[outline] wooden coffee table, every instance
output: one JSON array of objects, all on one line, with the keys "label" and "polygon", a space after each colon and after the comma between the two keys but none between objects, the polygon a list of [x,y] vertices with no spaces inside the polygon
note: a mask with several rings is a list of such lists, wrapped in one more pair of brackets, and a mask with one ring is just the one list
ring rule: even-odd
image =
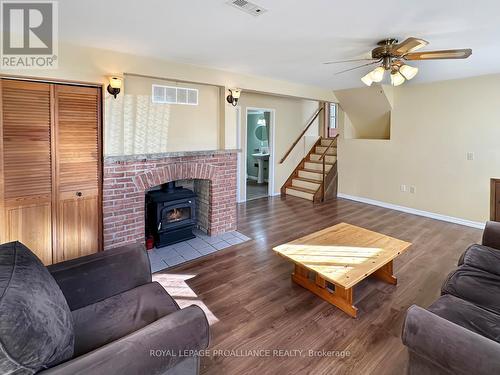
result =
[{"label": "wooden coffee table", "polygon": [[393,259],[408,249],[412,244],[379,233],[345,223],[341,223],[279,246],[273,249],[280,255],[295,263],[295,272],[291,274],[293,281],[334,305],[354,318],[357,314],[357,309],[353,304],[353,287],[368,276],[372,276],[391,284],[396,284],[397,280],[393,273]]}]

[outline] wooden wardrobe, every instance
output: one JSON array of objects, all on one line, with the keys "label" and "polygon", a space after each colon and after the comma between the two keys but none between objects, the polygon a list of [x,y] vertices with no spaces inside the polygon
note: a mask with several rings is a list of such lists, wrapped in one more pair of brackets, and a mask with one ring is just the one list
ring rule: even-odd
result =
[{"label": "wooden wardrobe", "polygon": [[101,186],[102,179],[101,112],[101,88],[72,85],[7,79],[0,79],[1,106],[0,147],[0,243],[17,240],[29,247],[46,265],[78,257],[99,251],[102,243]]}]

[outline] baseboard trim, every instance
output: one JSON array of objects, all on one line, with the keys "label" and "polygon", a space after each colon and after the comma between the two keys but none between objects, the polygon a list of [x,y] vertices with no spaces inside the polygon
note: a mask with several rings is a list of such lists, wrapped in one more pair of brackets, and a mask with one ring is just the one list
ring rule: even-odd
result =
[{"label": "baseboard trim", "polygon": [[485,223],[478,222],[450,216],[435,213],[411,208],[409,207],[392,204],[367,198],[349,195],[348,194],[338,193],[337,197],[355,201],[368,204],[386,208],[417,215],[426,217],[438,220],[457,224],[475,228],[480,229],[484,229]]}]

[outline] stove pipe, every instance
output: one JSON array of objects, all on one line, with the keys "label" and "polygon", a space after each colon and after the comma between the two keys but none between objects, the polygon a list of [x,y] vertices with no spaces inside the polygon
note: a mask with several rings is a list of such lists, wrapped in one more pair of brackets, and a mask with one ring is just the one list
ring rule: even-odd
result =
[{"label": "stove pipe", "polygon": [[162,190],[169,192],[171,192],[175,191],[176,187],[175,181],[172,181],[167,183],[162,186]]}]

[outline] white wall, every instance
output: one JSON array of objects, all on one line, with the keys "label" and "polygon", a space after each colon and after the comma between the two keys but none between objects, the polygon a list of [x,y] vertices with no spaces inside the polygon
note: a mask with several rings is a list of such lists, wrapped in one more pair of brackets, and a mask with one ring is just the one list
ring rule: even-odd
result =
[{"label": "white wall", "polygon": [[340,105],[346,116],[346,131],[344,134],[345,138],[382,139],[390,139],[391,112],[393,99],[393,91],[380,85],[373,85],[368,87],[334,91]]},{"label": "white wall", "polygon": [[[105,120],[107,125],[105,129],[105,149],[107,155],[122,155],[200,150],[213,150],[218,148],[218,133],[220,121],[220,103],[219,87],[210,85],[201,85],[175,82],[126,75],[122,92],[115,100],[112,96],[106,96],[106,103]],[[168,104],[152,103],[152,84],[194,88],[198,90],[198,105]]]},{"label": "white wall", "polygon": [[[339,139],[339,192],[454,217],[475,221],[483,222],[489,218],[489,198],[490,177],[500,177],[500,74],[434,83],[404,85],[394,90],[394,105],[392,115],[391,140]],[[415,194],[400,191],[400,184],[416,187]],[[467,152],[475,152],[475,161],[466,160]]]},{"label": "white wall", "polygon": [[[275,94],[329,101],[336,101],[333,91],[327,89],[277,80],[270,78],[245,75],[192,65],[176,63],[169,61],[93,48],[84,47],[60,42],[58,69],[48,70],[0,70],[0,74],[30,77],[47,78],[59,80],[79,81],[103,84],[106,88],[108,76],[117,74],[130,73],[140,74],[155,77],[209,84],[226,88],[240,87],[244,90],[251,90]],[[218,148],[236,148],[236,126],[234,108],[220,99],[220,115],[225,121],[220,122],[218,132]],[[104,128],[110,125],[105,122]]]},{"label": "white wall", "polygon": [[[312,116],[318,108],[319,103],[317,101],[251,93],[243,93],[240,100],[242,129],[246,130],[246,109],[249,107],[271,109],[275,109],[275,138],[274,161],[274,194],[278,194],[281,187],[298,164],[309,150],[312,145],[312,139],[316,140],[319,135],[319,122],[317,118],[305,136],[293,150],[283,164],[279,164],[279,160],[283,157],[285,153],[305,127]],[[243,148],[246,144],[246,136],[245,131],[242,131],[241,138],[241,144]],[[244,171],[245,157],[240,157],[240,170]],[[240,177],[240,186],[245,185],[245,177],[243,173]],[[244,191],[240,188],[240,201],[244,200]]]}]

